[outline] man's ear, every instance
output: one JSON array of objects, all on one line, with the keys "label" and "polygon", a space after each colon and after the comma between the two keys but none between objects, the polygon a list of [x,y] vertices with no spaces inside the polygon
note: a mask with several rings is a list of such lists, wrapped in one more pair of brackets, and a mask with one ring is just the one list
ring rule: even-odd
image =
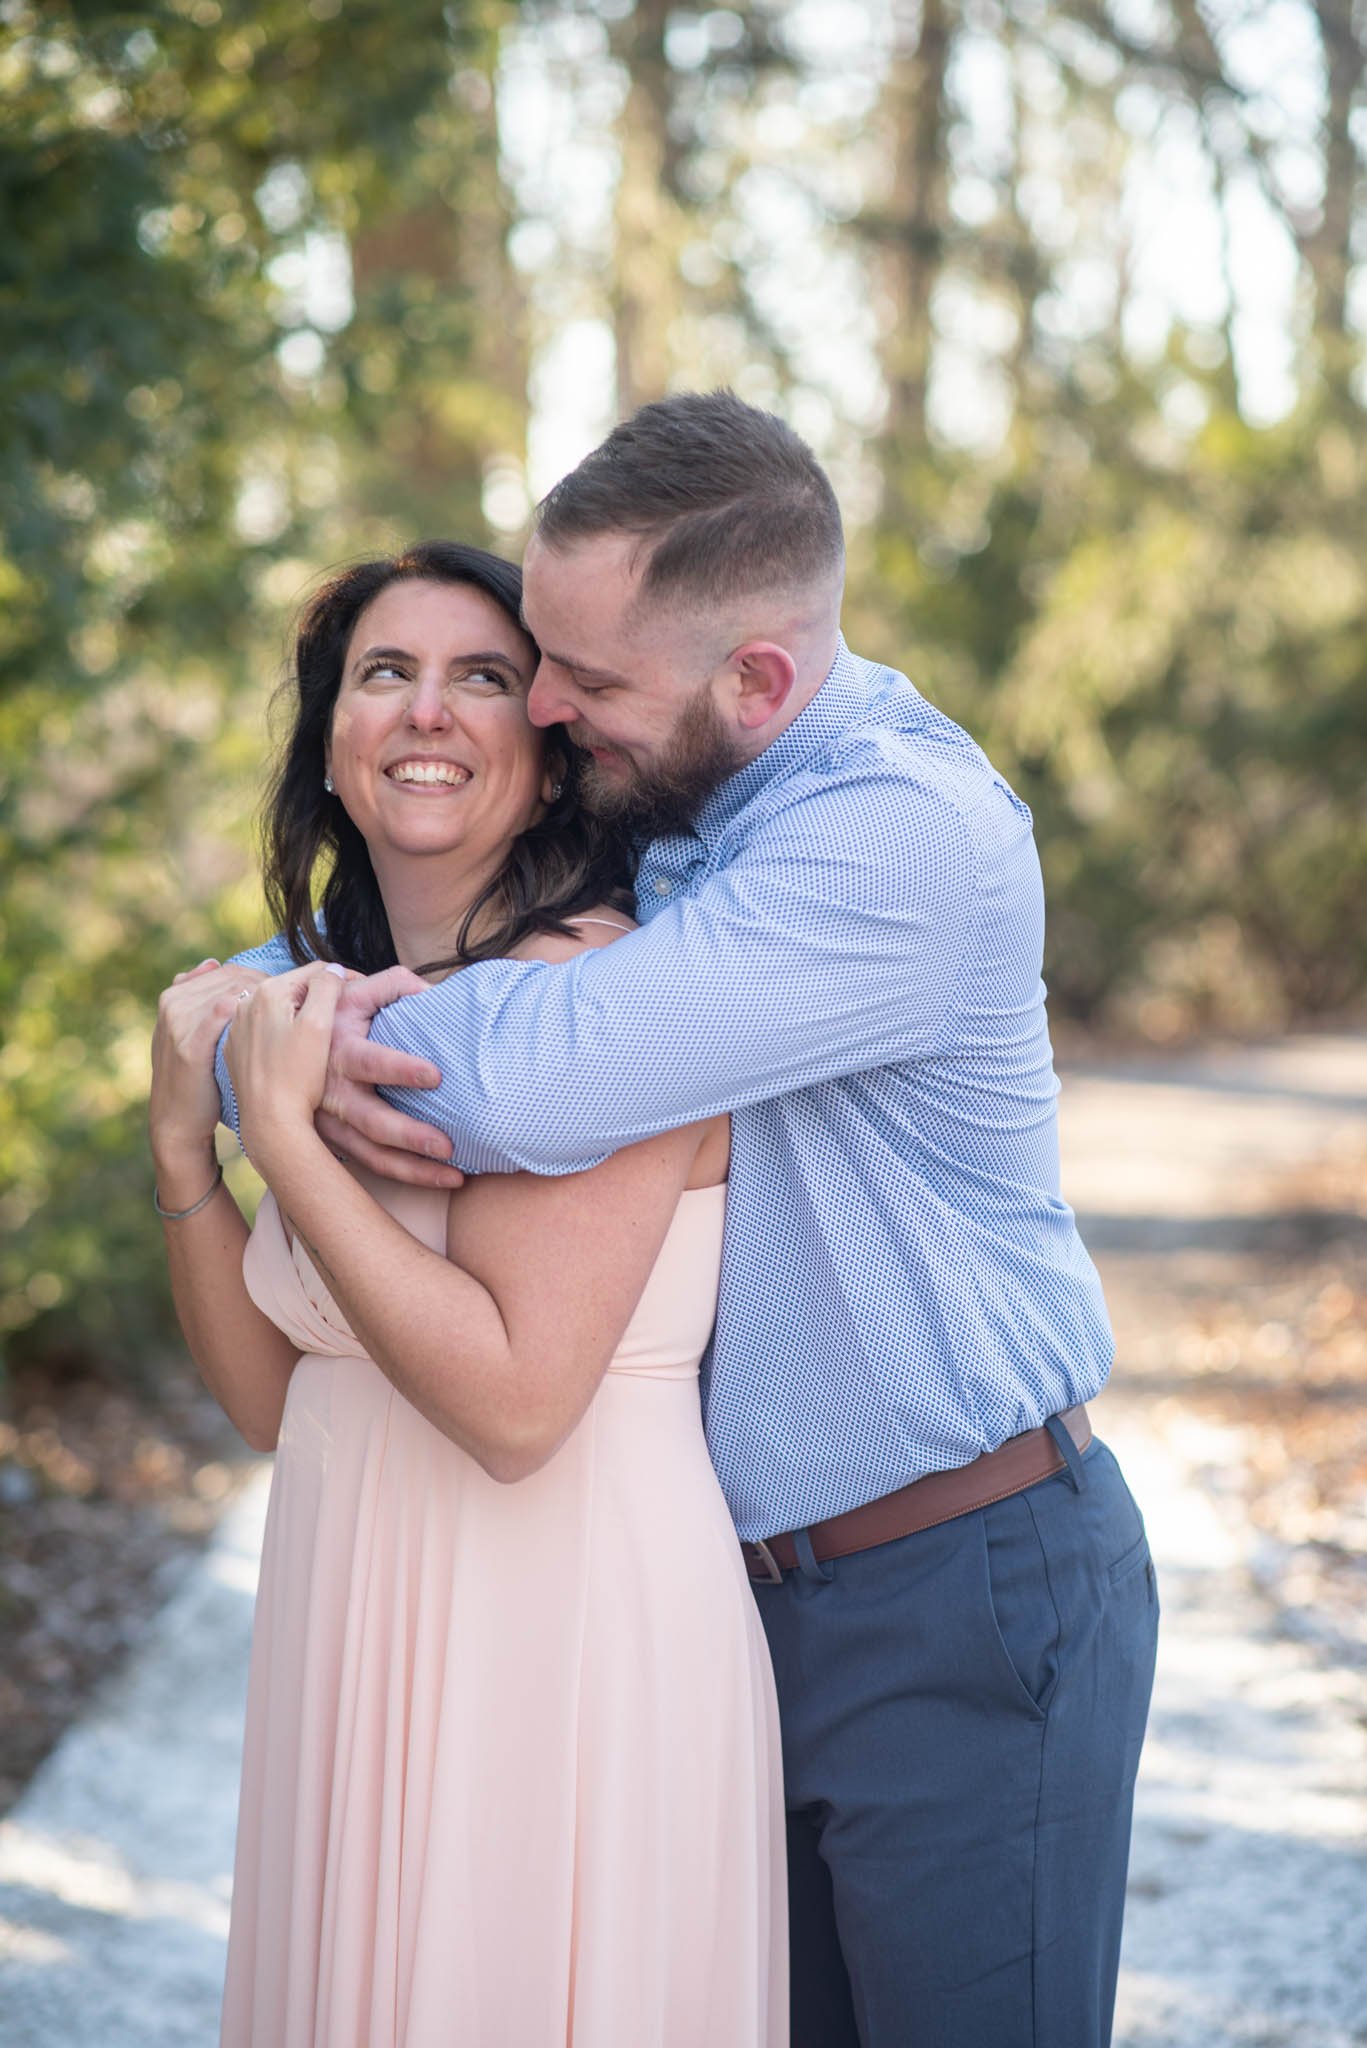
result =
[{"label": "man's ear", "polygon": [[786,705],[796,679],[796,665],[791,655],[776,643],[752,640],[732,651],[728,664],[735,678],[737,723],[746,731],[756,731],[780,714]]}]

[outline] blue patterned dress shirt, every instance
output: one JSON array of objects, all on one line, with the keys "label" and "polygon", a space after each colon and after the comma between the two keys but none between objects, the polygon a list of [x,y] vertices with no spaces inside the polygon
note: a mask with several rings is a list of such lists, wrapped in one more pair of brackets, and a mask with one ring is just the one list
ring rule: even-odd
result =
[{"label": "blue patterned dress shirt", "polygon": [[[565,964],[489,961],[379,1013],[372,1038],[433,1060],[445,1077],[437,1091],[386,1091],[397,1106],[444,1129],[464,1170],[569,1173],[659,1130],[730,1111],[733,1134],[719,1317],[702,1376],[708,1446],[742,1538],[798,1528],[977,1456],[1101,1389],[1114,1348],[1099,1283],[1059,1189],[1056,1095],[1041,978],[1044,900],[1029,812],[970,739],[899,675],[853,656],[842,642],[827,681],[793,725],[706,801],[692,833],[651,842],[637,878],[639,933]],[[276,971],[292,965],[279,939],[240,960]],[[236,1109],[220,1050],[225,1116],[236,1128]]]}]

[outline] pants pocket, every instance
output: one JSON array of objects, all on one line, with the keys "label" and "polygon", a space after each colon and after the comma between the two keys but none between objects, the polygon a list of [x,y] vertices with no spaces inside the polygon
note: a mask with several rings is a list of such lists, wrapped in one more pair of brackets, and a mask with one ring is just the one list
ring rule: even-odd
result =
[{"label": "pants pocket", "polygon": [[1146,1535],[1141,1535],[1107,1570],[1107,1577],[1112,1591],[1118,1587],[1134,1573],[1146,1567],[1151,1569],[1149,1548]]},{"label": "pants pocket", "polygon": [[1060,1621],[1050,1587],[1045,1557],[1036,1524],[1022,1496],[1015,1496],[985,1511],[982,1518],[985,1599],[991,1630],[1007,1682],[1013,1684],[1020,1703],[1037,1719],[1044,1720],[1059,1674]]}]

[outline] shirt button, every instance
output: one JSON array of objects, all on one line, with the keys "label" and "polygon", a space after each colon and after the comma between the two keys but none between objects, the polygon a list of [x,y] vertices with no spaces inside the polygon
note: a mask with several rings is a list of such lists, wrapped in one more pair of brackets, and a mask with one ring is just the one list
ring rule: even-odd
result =
[{"label": "shirt button", "polygon": [[656,878],[654,885],[656,893],[662,897],[669,895],[672,891],[674,884],[670,877],[662,875]]}]

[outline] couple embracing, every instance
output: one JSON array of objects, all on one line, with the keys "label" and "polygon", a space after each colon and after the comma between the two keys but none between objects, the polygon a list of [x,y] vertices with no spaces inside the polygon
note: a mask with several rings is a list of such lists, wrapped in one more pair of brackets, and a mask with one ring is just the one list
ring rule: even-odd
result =
[{"label": "couple embracing", "polygon": [[[782,423],[724,393],[671,397],[626,421],[543,502],[523,570],[447,542],[343,571],[311,602],[296,643],[292,732],[271,792],[267,887],[282,935],[256,954],[182,975],[161,1000],[151,1130],[178,1310],[203,1377],[251,1443],[277,1451],[254,1645],[223,2040],[233,2048],[960,2048],[1099,2048],[1110,2036],[1134,1777],[1152,1680],[1157,1604],[1140,1514],[1082,1406],[1105,1382],[1112,1347],[1097,1278],[1059,1193],[1054,1080],[1040,976],[1044,907],[1028,812],[971,741],[895,673],[854,656],[839,635],[843,537],[829,481]],[[220,1106],[269,1186],[250,1233],[213,1165]]]}]

